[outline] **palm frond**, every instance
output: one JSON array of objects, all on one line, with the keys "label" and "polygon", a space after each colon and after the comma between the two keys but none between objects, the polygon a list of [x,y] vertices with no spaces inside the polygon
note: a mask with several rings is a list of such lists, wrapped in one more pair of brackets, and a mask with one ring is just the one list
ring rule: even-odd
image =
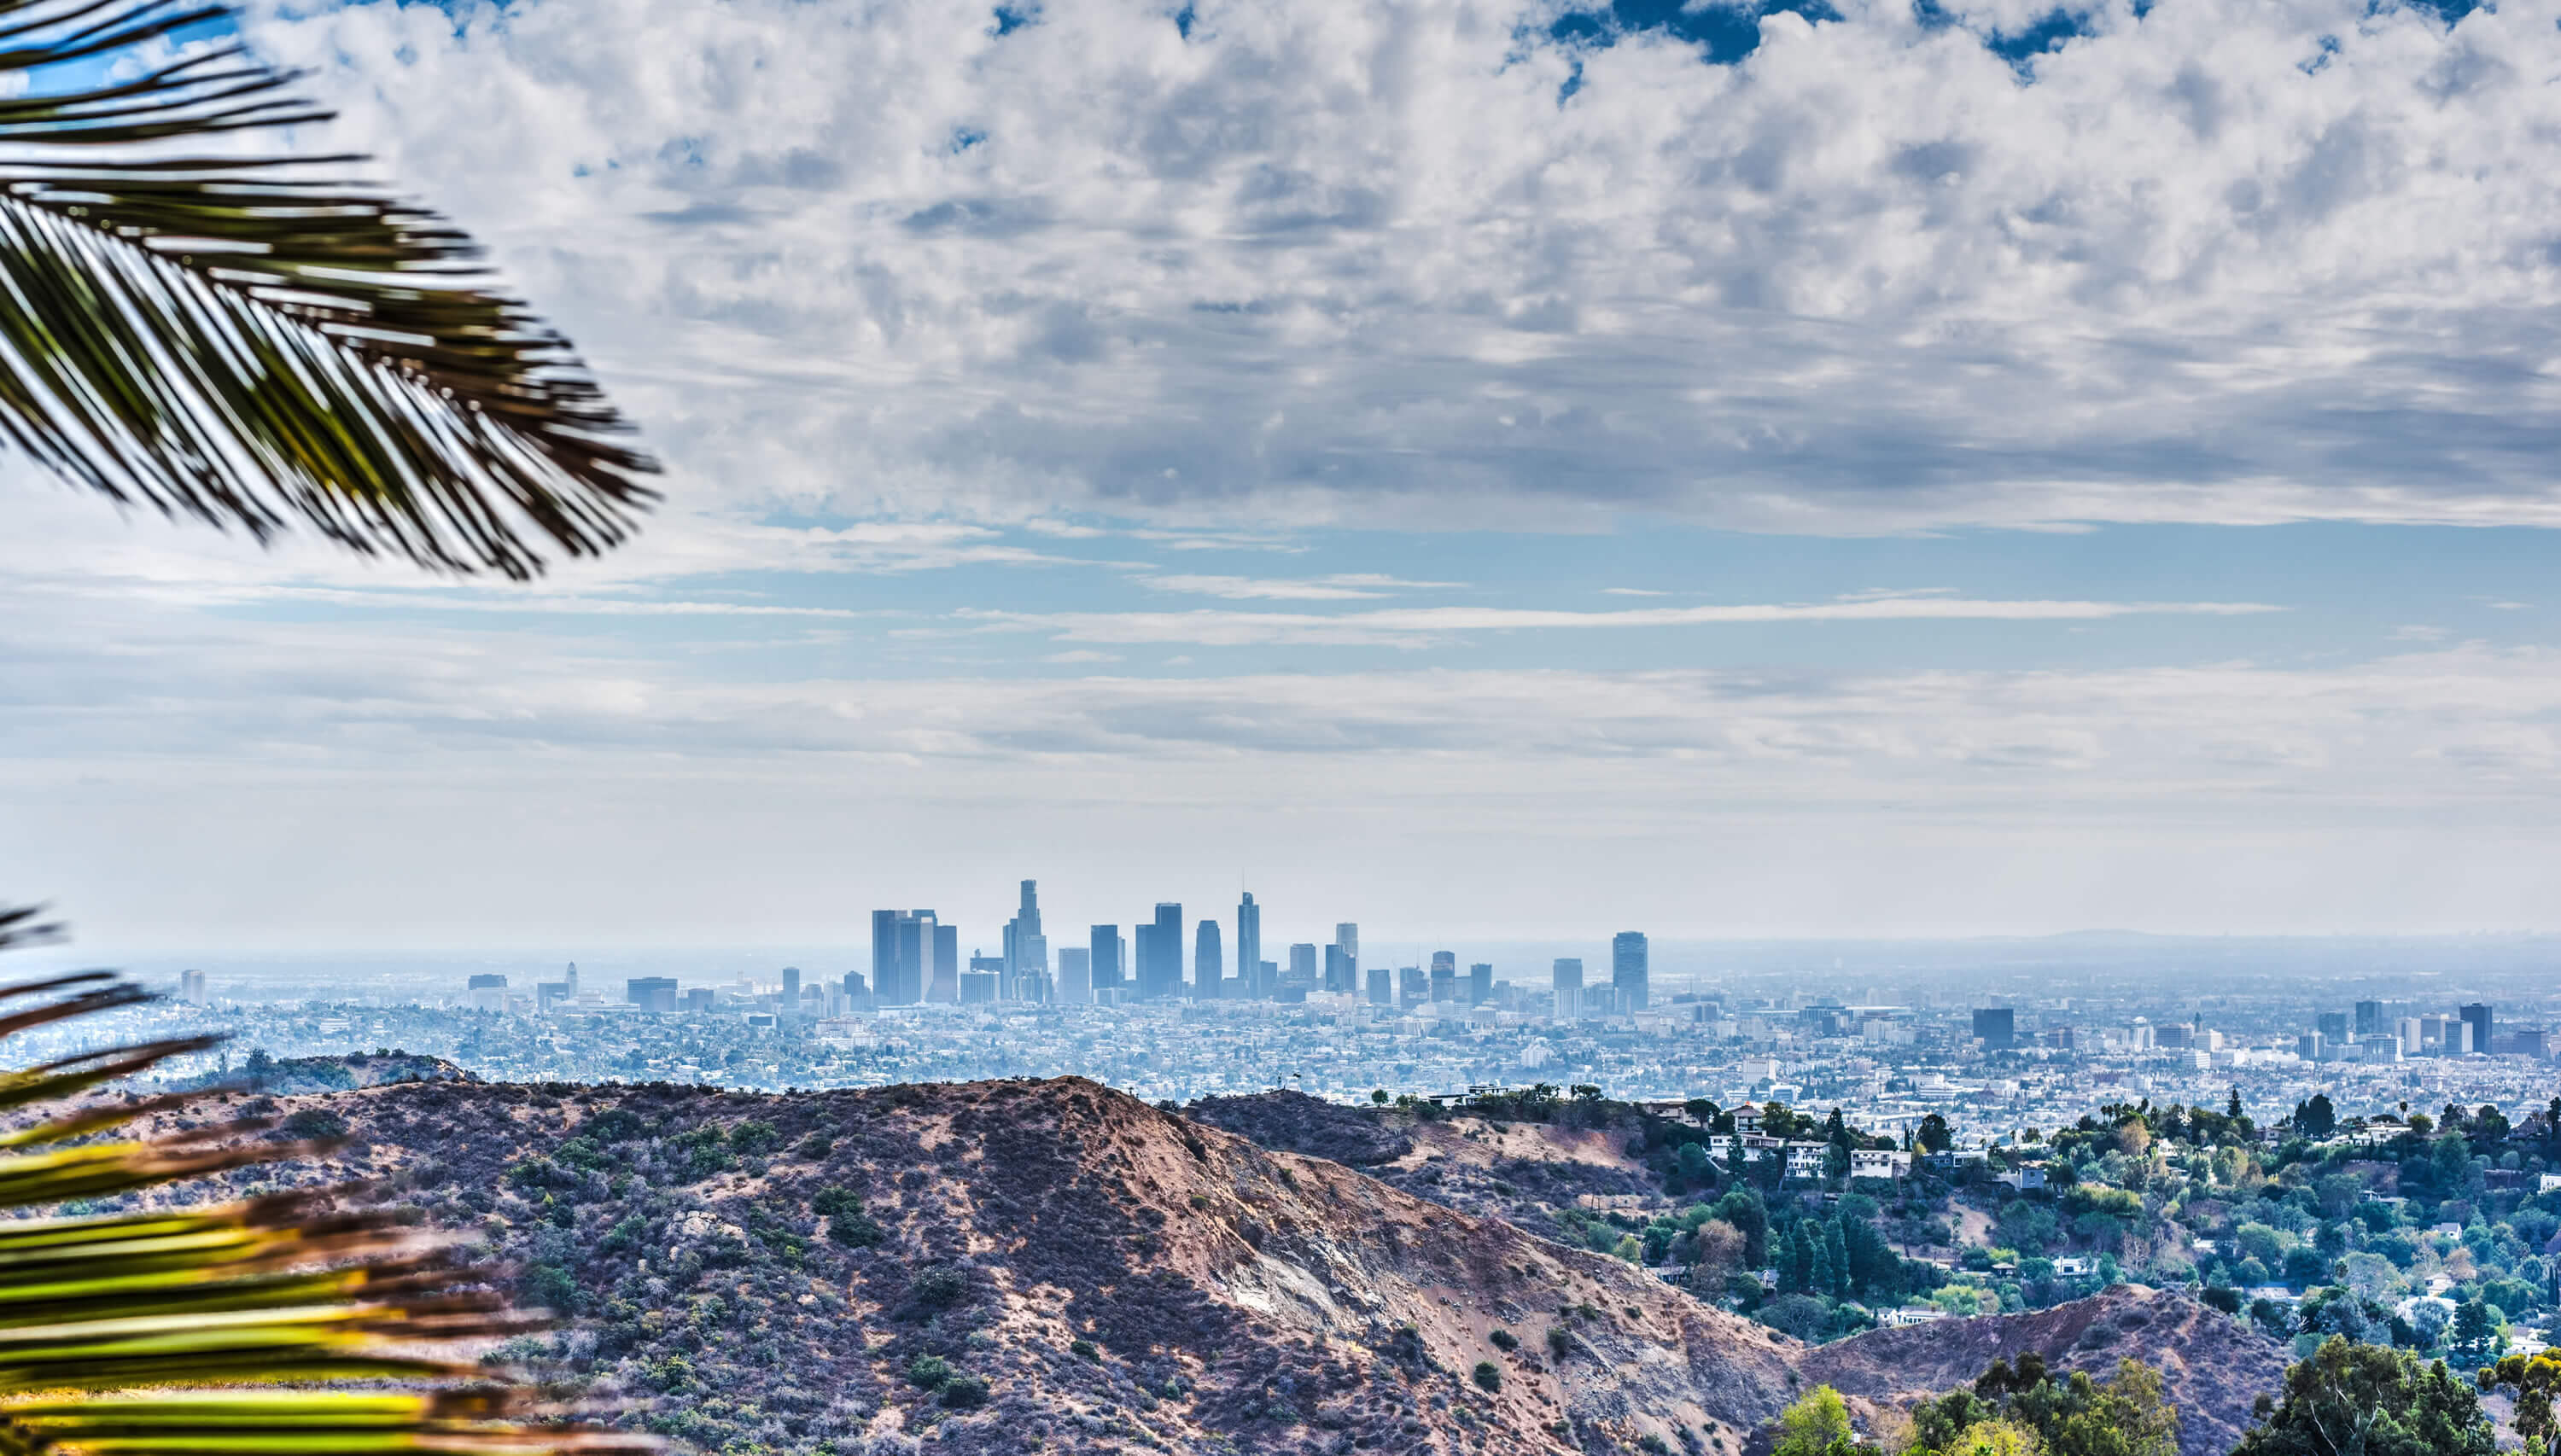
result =
[{"label": "palm frond", "polygon": [[44,913],[43,906],[16,906],[0,904],[0,951],[44,943],[59,938],[62,929],[59,925],[38,918]]},{"label": "palm frond", "polygon": [[[236,43],[179,41],[231,17],[229,7],[164,0],[0,0],[0,76],[24,75],[25,93],[0,99],[0,435],[63,476],[118,500],[267,537],[296,518],[357,552],[393,554],[438,569],[531,575],[549,551],[594,555],[621,542],[656,494],[642,480],[656,469],[566,340],[491,284],[470,239],[435,216],[340,174],[361,158],[205,156],[190,151],[232,134],[325,121],[328,115],[285,94],[292,78],[260,65]],[[48,76],[91,73],[106,56],[143,63],[137,74],[73,90],[45,90]]]},{"label": "palm frond", "polygon": [[[0,1456],[639,1456],[658,1447],[649,1438],[572,1424],[471,1361],[488,1342],[540,1328],[540,1318],[512,1308],[450,1237],[407,1225],[390,1210],[345,1207],[337,1191],[99,1213],[0,1216]],[[34,1122],[0,1137],[0,1209],[35,1210],[322,1151],[316,1143],[271,1141],[257,1121],[196,1128],[175,1138],[99,1138],[175,1099],[123,1099],[64,1107],[62,1101],[213,1043],[209,1038],[177,1038],[75,1054],[0,1075],[0,1110],[36,1111]],[[85,972],[0,988],[0,1036],[134,1003],[144,993],[104,972]]]}]

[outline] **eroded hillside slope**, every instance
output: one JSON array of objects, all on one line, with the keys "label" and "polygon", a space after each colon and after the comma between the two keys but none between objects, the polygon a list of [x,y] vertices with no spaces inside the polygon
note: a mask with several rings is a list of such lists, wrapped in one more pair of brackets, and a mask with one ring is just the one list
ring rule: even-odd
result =
[{"label": "eroded hillside slope", "polygon": [[[1622,1261],[1550,1243],[1501,1218],[1471,1216],[1323,1159],[1271,1149],[1079,1078],[760,1095],[697,1088],[414,1082],[282,1098],[209,1094],[163,1123],[266,1113],[285,1135],[345,1135],[332,1160],[239,1174],[235,1186],[363,1178],[441,1223],[483,1230],[532,1298],[576,1316],[555,1348],[576,1379],[616,1385],[640,1398],[637,1420],[725,1456],[902,1453],[922,1434],[946,1452],[1741,1452],[1789,1400],[1822,1381],[1873,1404],[1896,1404],[1969,1380],[1992,1358],[2038,1349],[2056,1366],[2104,1368],[2125,1353],[2163,1367],[2189,1423],[2189,1456],[2220,1450],[2282,1368],[2281,1351],[2183,1297],[2129,1290],[2034,1315],[1944,1323],[1811,1349],[1658,1283]],[[1480,1139],[1442,1149],[1441,1163],[1478,1169],[1547,1154]],[[1412,1175],[1450,1134],[1438,1127],[1373,1165]],[[1606,1148],[1559,1153],[1606,1170]]]},{"label": "eroded hillside slope", "polygon": [[[305,1176],[369,1175],[440,1220],[479,1224],[524,1268],[530,1290],[581,1316],[565,1351],[589,1372],[652,1397],[650,1420],[711,1450],[888,1447],[930,1424],[946,1451],[1074,1450],[1510,1452],[1634,1449],[1648,1436],[1672,1450],[1731,1451],[1793,1396],[1801,1346],[1666,1288],[1629,1266],[1417,1199],[1329,1161],[1280,1153],[1075,1078],[754,1096],[694,1088],[417,1083],[279,1100],[274,1110],[308,1130],[341,1119],[351,1142],[336,1164]],[[963,1400],[936,1393],[936,1360],[962,1378]],[[868,1247],[842,1243],[837,1223],[863,1227]]]},{"label": "eroded hillside slope", "polygon": [[1421,1121],[1328,1102],[1285,1089],[1250,1095],[1203,1099],[1184,1108],[1186,1116],[1227,1129],[1267,1147],[1340,1161],[1417,1197],[1479,1216],[1500,1217],[1546,1237],[1560,1236],[1553,1213],[1585,1195],[1650,1195],[1660,1186],[1640,1161],[1625,1154],[1623,1129],[1549,1122],[1510,1122],[1464,1115]]}]

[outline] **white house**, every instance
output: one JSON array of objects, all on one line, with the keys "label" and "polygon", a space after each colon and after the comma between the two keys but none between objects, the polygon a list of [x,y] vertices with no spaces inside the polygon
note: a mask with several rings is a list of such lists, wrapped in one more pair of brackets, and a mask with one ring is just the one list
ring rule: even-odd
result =
[{"label": "white house", "polygon": [[2078,1256],[2061,1256],[2053,1260],[2053,1274],[2058,1277],[2077,1277],[2086,1276],[2095,1272],[2095,1266],[2092,1260]]},{"label": "white house", "polygon": [[1855,1149],[1850,1154],[1850,1176],[1854,1179],[1898,1180],[1908,1177],[1910,1170],[1910,1154],[1897,1150]]},{"label": "white house", "polygon": [[1793,1142],[1786,1143],[1787,1177],[1793,1179],[1817,1179],[1822,1176],[1830,1144],[1823,1142]]},{"label": "white house", "polygon": [[2047,1185],[2046,1170],[2040,1165],[2026,1165],[2001,1174],[1998,1181],[2021,1192],[2046,1189]]}]

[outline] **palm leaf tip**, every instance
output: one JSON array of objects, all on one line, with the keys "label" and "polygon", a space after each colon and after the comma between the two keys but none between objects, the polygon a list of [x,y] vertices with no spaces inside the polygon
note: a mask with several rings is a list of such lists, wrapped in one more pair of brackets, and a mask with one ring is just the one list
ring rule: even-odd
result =
[{"label": "palm leaf tip", "polygon": [[0,950],[19,948],[58,939],[62,933],[60,925],[42,919],[43,906],[14,906],[0,903]]},{"label": "palm leaf tip", "polygon": [[[302,1190],[226,1203],[179,1203],[98,1213],[0,1217],[0,1456],[647,1456],[662,1444],[642,1435],[585,1425],[471,1359],[491,1341],[541,1328],[542,1316],[512,1308],[450,1237],[413,1226],[396,1211],[350,1203],[344,1188]],[[130,1194],[200,1175],[305,1155],[314,1145],[262,1141],[250,1124],[195,1128],[172,1139],[103,1141],[86,1135],[170,1105],[169,1098],[65,1100],[209,1043],[181,1037],[83,1052],[0,1074],[0,1107],[37,1120],[0,1143],[0,1210],[37,1210],[71,1199]],[[85,971],[0,987],[0,1037],[148,999],[110,974]]]},{"label": "palm leaf tip", "polygon": [[268,538],[295,520],[360,553],[399,556],[439,570],[531,576],[550,555],[596,555],[623,541],[657,495],[645,481],[658,470],[567,340],[490,280],[469,238],[431,214],[335,173],[356,157],[206,158],[185,149],[220,135],[327,119],[284,92],[290,81],[229,42],[198,43],[129,77],[75,90],[41,89],[72,61],[157,54],[179,33],[231,17],[230,7],[159,0],[0,0],[0,73],[26,73],[28,90],[0,103],[0,436],[58,473],[115,499]]}]

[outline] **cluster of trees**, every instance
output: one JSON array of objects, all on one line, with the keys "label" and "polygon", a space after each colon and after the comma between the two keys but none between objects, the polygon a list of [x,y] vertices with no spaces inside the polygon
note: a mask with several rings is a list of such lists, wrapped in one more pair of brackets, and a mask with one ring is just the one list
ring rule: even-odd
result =
[{"label": "cluster of trees", "polygon": [[2495,1430],[2481,1411],[2475,1389],[2441,1363],[2423,1364],[2414,1354],[2332,1337],[2288,1371],[2281,1399],[2262,1394],[2258,1420],[2235,1449],[2234,1456],[2338,1456],[2349,1451],[2364,1456],[2491,1456],[2496,1449]]},{"label": "cluster of trees", "polygon": [[[2365,1126],[2368,1138],[2323,1142],[2321,1136],[2356,1124],[2314,1095],[2285,1121],[2286,1138],[2268,1147],[2235,1101],[2222,1110],[2116,1103],[2056,1134],[2040,1148],[2051,1188],[1985,1204],[1994,1213],[1993,1246],[1965,1254],[2006,1308],[2036,1308],[2089,1293],[2092,1277],[2201,1286],[2209,1299],[2310,1349],[2330,1333],[2476,1362],[2497,1353],[2506,1326],[2553,1306],[2555,1260],[2543,1251],[2561,1229],[2561,1194],[2540,1194],[2540,1175],[2561,1165],[2551,1138],[2555,1108],[2513,1122],[2495,1107],[2420,1112]],[[2300,1311],[2246,1292],[2271,1283],[2312,1296]],[[2052,1261],[2068,1253],[2092,1259],[2097,1276],[2057,1278]]]},{"label": "cluster of trees", "polygon": [[[2467,1381],[2442,1363],[2427,1363],[2410,1353],[2334,1337],[2289,1369],[2281,1391],[2260,1395],[2252,1422],[2231,1456],[2494,1456],[2497,1439],[2476,1391],[2504,1387],[2516,1391],[2516,1426],[2531,1456],[2550,1456],[2556,1432],[2551,1398],[2561,1387],[2561,1355],[2510,1359]],[[1888,1448],[1902,1456],[2177,1456],[2180,1423],[2157,1371],[2133,1360],[2121,1360],[2111,1377],[2096,1380],[2086,1373],[2053,1374],[2032,1351],[2013,1366],[1997,1360],[1970,1385],[1916,1404],[1907,1426],[1880,1443],[1861,1438],[1839,1393],[1828,1386],[1817,1388],[1782,1414],[1773,1456],[1875,1456]]]},{"label": "cluster of trees", "polygon": [[2236,1088],[2223,1110],[2176,1104],[2154,1107],[2147,1097],[2134,1103],[2105,1103],[2096,1115],[2084,1115],[2072,1127],[2056,1131],[2050,1146],[2069,1160],[2113,1150],[2140,1153],[2154,1143],[2174,1144],[2187,1149],[2255,1146],[2258,1128],[2245,1111]]},{"label": "cluster of trees", "polygon": [[2179,1424],[2176,1412],[2164,1396],[2159,1373],[2135,1361],[2122,1359],[2111,1378],[2096,1381],[2084,1371],[2058,1376],[2047,1370],[2041,1357],[2030,1351],[2015,1368],[1997,1359],[1970,1386],[1919,1404],[1912,1413],[1912,1456],[1971,1456],[1975,1452],[2042,1452],[2049,1456],[2177,1456]]},{"label": "cluster of trees", "polygon": [[1910,1412],[1909,1426],[1883,1445],[1861,1439],[1837,1390],[1821,1386],[1784,1412],[1772,1456],[1874,1456],[1889,1448],[1902,1456],[2178,1456],[2178,1414],[2164,1396],[2160,1373],[2135,1361],[2122,1360],[2109,1379],[2095,1380],[2085,1372],[2058,1376],[2048,1373],[2041,1357],[2031,1352],[2014,1368],[1997,1359],[1971,1386],[1922,1401]]}]

